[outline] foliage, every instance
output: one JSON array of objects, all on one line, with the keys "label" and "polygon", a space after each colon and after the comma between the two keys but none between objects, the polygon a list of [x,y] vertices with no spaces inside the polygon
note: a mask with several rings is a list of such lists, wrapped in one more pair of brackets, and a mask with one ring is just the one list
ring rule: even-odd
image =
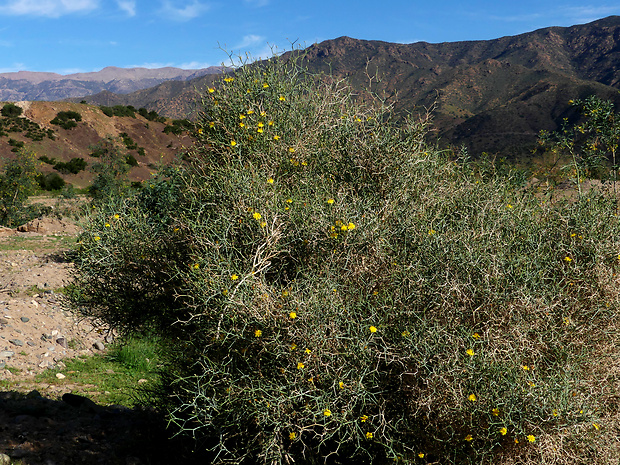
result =
[{"label": "foliage", "polygon": [[130,117],[135,118],[136,109],[132,106],[117,105],[110,107],[104,106],[100,106],[101,111],[107,116],[110,117],[114,116],[121,117]]},{"label": "foliage", "polygon": [[185,119],[177,119],[172,121],[170,125],[166,125],[163,131],[164,133],[169,134],[179,135],[186,131],[191,131],[194,126],[189,120]]},{"label": "foliage", "polygon": [[37,175],[37,181],[41,189],[48,191],[57,191],[62,189],[65,187],[66,183],[62,177],[56,173],[49,173],[45,175],[41,174]]},{"label": "foliage", "polygon": [[54,160],[54,169],[64,174],[77,174],[86,168],[87,162],[83,158],[79,157],[74,157],[68,162],[62,162]]},{"label": "foliage", "polygon": [[27,221],[36,216],[36,212],[30,209],[25,207],[24,203],[27,199],[29,195],[33,194],[38,186],[37,179],[38,172],[37,168],[36,155],[32,152],[22,150],[17,153],[15,158],[10,160],[5,160],[2,173],[0,173],[0,224],[7,226],[14,226]]},{"label": "foliage", "polygon": [[137,144],[127,133],[124,132],[119,134],[119,136],[128,150],[134,150],[138,149],[138,145]]},{"label": "foliage", "polygon": [[57,113],[55,118],[50,121],[50,124],[58,125],[63,128],[67,130],[77,127],[77,123],[82,120],[81,113],[74,111],[61,111]]},{"label": "foliage", "polygon": [[[581,117],[577,122],[571,124],[568,119],[564,119],[561,129],[555,133],[541,131],[538,142],[544,147],[560,155],[564,154],[569,156],[573,162],[565,168],[573,173],[581,195],[581,183],[585,177],[593,177],[617,180],[617,152],[620,139],[620,116],[615,110],[613,102],[600,99],[595,94],[582,100],[570,100],[570,104],[579,110]],[[612,176],[608,176],[611,171]]]},{"label": "foliage", "polygon": [[91,149],[98,154],[99,162],[91,165],[90,169],[96,175],[89,190],[95,204],[111,202],[115,199],[120,199],[127,195],[129,182],[127,177],[130,167],[127,163],[127,153],[119,147],[119,145],[113,138],[108,138],[103,141]]},{"label": "foliage", "polygon": [[167,350],[159,401],[178,430],[195,437],[199,446],[213,451],[213,463],[385,463],[393,458],[406,463],[499,463],[507,457],[517,463],[548,463],[551,456],[584,464],[592,450],[606,450],[605,420],[619,414],[614,391],[606,377],[613,373],[619,304],[613,279],[620,264],[620,228],[609,199],[595,195],[572,204],[549,205],[521,187],[521,179],[480,163],[452,159],[424,143],[430,120],[412,118],[395,126],[391,108],[369,94],[355,96],[345,82],[307,73],[294,59],[274,58],[268,62],[244,67],[206,91],[189,164],[163,170],[132,198],[99,205],[80,239],[74,300],[86,313],[128,333],[157,332]]},{"label": "foliage", "polygon": [[150,111],[145,108],[139,108],[138,113],[143,117],[149,121],[163,123],[167,120],[163,117],[159,116],[159,115],[156,111],[152,110]]},{"label": "foliage", "polygon": [[22,108],[12,103],[7,103],[1,108],[0,113],[5,117],[11,118],[15,118],[20,117],[23,111]]}]

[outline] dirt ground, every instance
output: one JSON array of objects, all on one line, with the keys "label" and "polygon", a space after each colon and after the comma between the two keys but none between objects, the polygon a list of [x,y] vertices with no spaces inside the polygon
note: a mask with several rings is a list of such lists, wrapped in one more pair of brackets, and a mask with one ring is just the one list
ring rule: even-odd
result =
[{"label": "dirt ground", "polygon": [[[69,393],[83,393],[85,388],[63,383],[36,383],[35,375],[50,368],[59,368],[62,377],[65,359],[102,352],[111,340],[88,321],[82,320],[61,305],[63,288],[69,282],[72,265],[63,253],[80,230],[73,222],[43,217],[17,229],[0,229],[0,465],[12,463],[28,465],[95,464],[137,464],[174,463],[165,433],[160,427],[159,417],[153,412],[116,406],[99,406],[87,398],[88,394],[74,395]],[[87,390],[96,391],[98,386],[86,386]]]}]

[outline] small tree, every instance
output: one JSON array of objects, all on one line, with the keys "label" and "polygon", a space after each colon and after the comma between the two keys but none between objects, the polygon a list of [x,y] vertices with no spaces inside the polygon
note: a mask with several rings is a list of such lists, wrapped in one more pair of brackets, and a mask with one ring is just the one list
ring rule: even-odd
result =
[{"label": "small tree", "polygon": [[615,110],[613,102],[600,99],[595,94],[584,99],[570,100],[570,104],[579,110],[581,116],[576,123],[571,124],[568,119],[564,119],[561,129],[556,132],[541,131],[539,138],[540,144],[559,155],[567,155],[571,157],[572,163],[566,167],[574,172],[580,195],[582,194],[580,185],[584,177],[604,177],[604,173],[611,167],[611,177],[614,182],[614,194],[618,168],[616,159],[620,134],[620,116]]},{"label": "small tree", "polygon": [[109,201],[115,198],[121,198],[127,193],[128,185],[127,174],[130,168],[127,162],[127,154],[112,138],[108,138],[96,147],[92,148],[93,152],[98,152],[100,161],[101,162],[91,165],[91,171],[96,175],[91,186],[90,191],[94,203],[105,202]]},{"label": "small tree", "polygon": [[35,192],[38,185],[37,177],[38,175],[36,153],[22,150],[17,153],[16,159],[5,161],[4,170],[0,175],[0,224],[8,226],[12,226],[25,219],[24,203],[28,196]]}]

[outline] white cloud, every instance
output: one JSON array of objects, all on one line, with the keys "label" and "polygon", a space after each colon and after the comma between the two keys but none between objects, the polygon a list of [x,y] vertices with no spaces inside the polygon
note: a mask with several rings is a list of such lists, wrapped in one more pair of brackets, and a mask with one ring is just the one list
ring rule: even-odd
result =
[{"label": "white cloud", "polygon": [[162,6],[159,12],[164,18],[171,19],[177,21],[188,21],[200,16],[205,13],[210,9],[209,5],[202,3],[197,0],[193,0],[190,2],[183,2],[183,5],[178,5],[178,2],[172,2],[168,0],[162,1]]},{"label": "white cloud", "polygon": [[0,6],[0,14],[9,15],[25,15],[42,16],[55,18],[72,13],[89,12],[99,7],[99,0],[9,0]]},{"label": "white cloud", "polygon": [[155,69],[167,67],[172,67],[189,70],[198,69],[209,68],[213,64],[195,61],[190,62],[179,63],[181,64],[170,62],[149,62],[140,64],[130,65],[126,67],[131,68],[140,68]]},{"label": "white cloud", "polygon": [[233,48],[236,49],[246,49],[251,46],[258,44],[265,41],[265,37],[263,36],[255,35],[251,34],[249,35],[245,35],[242,39],[240,43]]},{"label": "white cloud", "polygon": [[117,4],[119,8],[120,9],[125,12],[126,12],[128,16],[132,17],[136,15],[136,1],[134,0],[117,0]]}]

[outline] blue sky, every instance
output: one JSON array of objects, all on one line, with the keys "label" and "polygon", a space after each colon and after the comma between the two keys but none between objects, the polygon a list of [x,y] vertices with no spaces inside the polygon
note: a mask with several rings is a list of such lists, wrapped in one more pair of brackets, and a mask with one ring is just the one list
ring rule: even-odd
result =
[{"label": "blue sky", "polygon": [[67,73],[97,71],[107,66],[130,67],[150,67],[173,66],[190,69],[219,65],[228,58],[219,46],[236,54],[250,53],[254,58],[270,56],[272,46],[279,51],[290,49],[293,42],[303,46],[342,36],[402,43],[425,41],[432,43],[495,38],[522,33],[549,26],[568,26],[588,22],[611,15],[620,15],[620,5],[617,0],[592,3],[570,0],[561,2],[523,0],[515,2],[469,0],[384,1],[290,0],[0,0],[0,73],[23,70]]}]

